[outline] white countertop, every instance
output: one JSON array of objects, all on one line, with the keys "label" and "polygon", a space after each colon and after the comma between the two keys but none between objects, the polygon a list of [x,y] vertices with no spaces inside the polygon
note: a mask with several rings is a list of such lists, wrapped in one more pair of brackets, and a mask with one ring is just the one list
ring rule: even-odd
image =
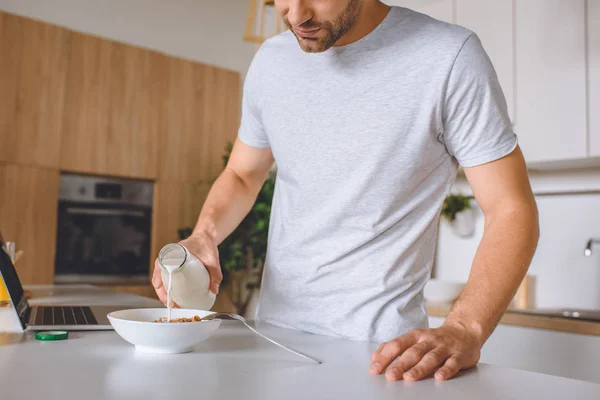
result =
[{"label": "white countertop", "polygon": [[[477,368],[447,382],[437,382],[431,379],[419,382],[387,382],[383,376],[369,376],[368,371],[371,352],[378,346],[374,343],[354,342],[296,332],[258,324],[260,330],[298,349],[323,359],[325,364],[317,365],[288,353],[256,336],[237,322],[224,321],[214,336],[201,344],[194,353],[175,355],[153,355],[138,353],[114,332],[71,332],[69,339],[55,342],[36,341],[30,333],[7,333],[15,327],[6,325],[6,318],[0,324],[0,398],[9,400],[16,399],[165,399],[309,399],[417,399],[421,400],[442,398],[446,400],[493,399],[600,399],[600,385],[541,374],[480,364]],[[123,302],[142,307],[154,306],[155,301],[134,296],[85,289],[90,297],[60,296],[61,304],[90,303],[101,305]],[[56,303],[55,298],[48,297],[34,301]],[[0,309],[0,315],[8,313],[9,309]]]}]

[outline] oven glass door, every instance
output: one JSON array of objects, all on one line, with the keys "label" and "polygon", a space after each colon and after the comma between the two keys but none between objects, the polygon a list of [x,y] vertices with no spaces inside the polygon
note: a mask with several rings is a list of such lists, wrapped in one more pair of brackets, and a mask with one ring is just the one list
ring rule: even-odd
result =
[{"label": "oven glass door", "polygon": [[61,202],[59,209],[56,263],[56,281],[60,283],[147,283],[149,279],[150,257],[151,210],[141,207],[128,207],[103,204],[78,204]]}]

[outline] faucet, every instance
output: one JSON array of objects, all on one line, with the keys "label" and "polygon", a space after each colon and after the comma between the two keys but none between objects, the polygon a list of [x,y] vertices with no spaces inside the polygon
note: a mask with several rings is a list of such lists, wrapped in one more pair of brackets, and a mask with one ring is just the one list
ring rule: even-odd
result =
[{"label": "faucet", "polygon": [[592,245],[596,243],[600,243],[600,239],[592,238],[588,240],[586,247],[584,251],[584,256],[586,257],[590,257],[592,254]]}]

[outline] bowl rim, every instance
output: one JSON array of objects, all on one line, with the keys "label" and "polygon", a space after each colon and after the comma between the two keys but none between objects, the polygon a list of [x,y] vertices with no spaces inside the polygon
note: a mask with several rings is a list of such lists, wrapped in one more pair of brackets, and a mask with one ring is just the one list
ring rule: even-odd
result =
[{"label": "bowl rim", "polygon": [[[182,326],[179,324],[184,324],[183,326],[187,326],[187,324],[198,324],[198,322],[207,324],[213,322],[221,322],[221,320],[216,318],[208,321],[203,320],[194,322],[190,322],[168,323],[164,323],[151,321],[147,321],[133,320],[125,318],[120,317],[116,317],[112,314],[129,311],[148,310],[163,310],[162,308],[134,308],[130,309],[115,310],[107,314],[107,318],[111,321],[123,321],[128,323],[137,324],[152,324],[158,326]],[[177,310],[195,311],[199,311],[210,312],[206,315],[211,315],[217,313],[212,311],[206,310],[184,309],[179,309]],[[164,310],[166,311],[166,307]]]}]

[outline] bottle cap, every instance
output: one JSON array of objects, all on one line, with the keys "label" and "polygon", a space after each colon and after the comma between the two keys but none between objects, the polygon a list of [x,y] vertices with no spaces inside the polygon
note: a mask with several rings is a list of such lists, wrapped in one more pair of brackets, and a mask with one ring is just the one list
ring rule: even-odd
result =
[{"label": "bottle cap", "polygon": [[38,332],[34,335],[37,340],[48,341],[63,340],[68,338],[68,332],[66,331],[47,331],[43,332]]}]

